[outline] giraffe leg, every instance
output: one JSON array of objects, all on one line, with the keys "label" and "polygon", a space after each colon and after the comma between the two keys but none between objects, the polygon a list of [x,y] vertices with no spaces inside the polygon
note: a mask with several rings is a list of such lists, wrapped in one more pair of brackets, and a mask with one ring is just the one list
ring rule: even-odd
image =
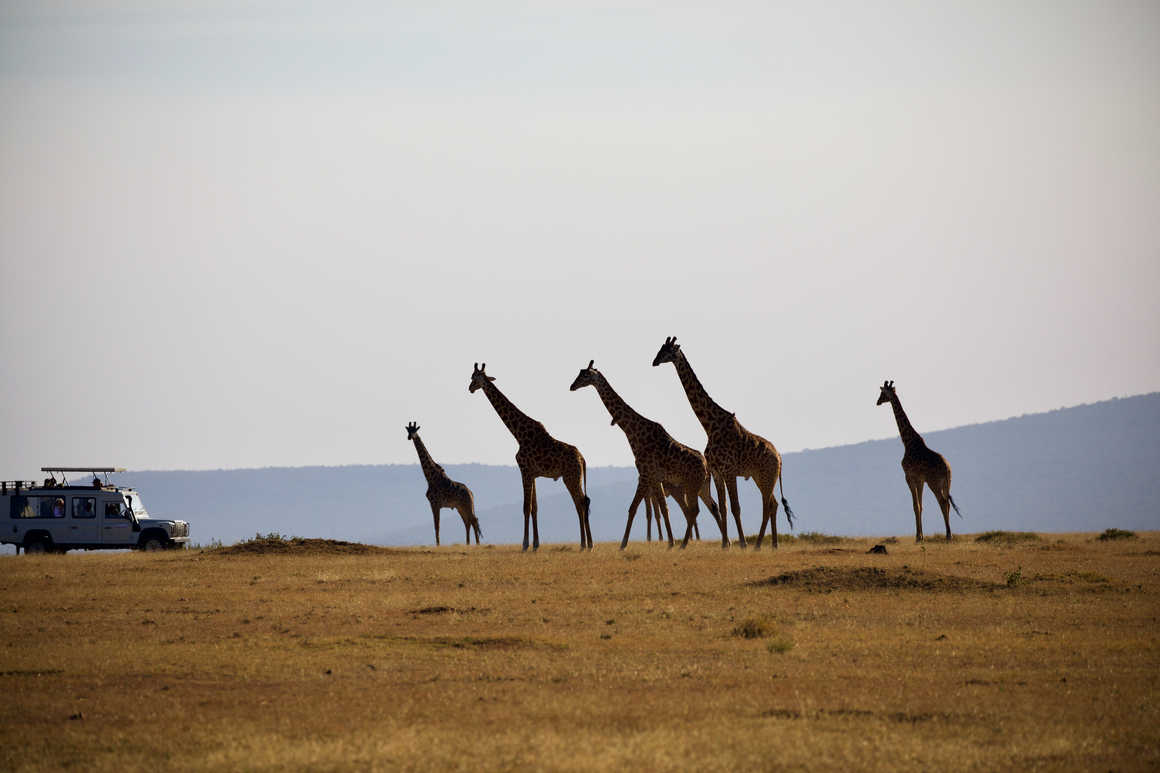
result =
[{"label": "giraffe leg", "polygon": [[668,544],[670,549],[674,546],[674,542],[672,533],[666,496],[662,483],[654,483],[652,489],[655,504],[658,506],[662,516],[668,537]]},{"label": "giraffe leg", "polygon": [[773,549],[778,549],[779,543],[777,522],[778,502],[773,483],[769,488],[768,496],[765,500],[763,508],[763,524],[767,517],[770,525],[771,542]]},{"label": "giraffe leg", "polygon": [[475,514],[473,497],[469,490],[466,495],[460,502],[457,508],[464,521],[465,529],[468,533],[467,538],[467,544],[470,544],[470,531],[474,529],[476,541],[476,545],[480,544],[481,533],[477,516]]},{"label": "giraffe leg", "polygon": [[949,492],[945,486],[944,482],[940,481],[938,487],[931,485],[931,491],[935,496],[943,515],[946,533],[946,539],[948,542],[952,540],[951,530],[949,524],[950,503]]},{"label": "giraffe leg", "polygon": [[581,550],[592,548],[590,527],[588,520],[588,513],[589,501],[582,488],[579,472],[564,477],[565,484],[574,502],[578,515],[580,530]]},{"label": "giraffe leg", "polygon": [[[681,545],[682,549],[686,548],[692,533],[696,528],[696,522],[699,511],[699,506],[696,494],[688,490],[684,490],[678,502],[686,519],[686,530]],[[698,534],[697,539],[700,539]]]},{"label": "giraffe leg", "polygon": [[[739,536],[740,547],[743,549],[747,547],[742,525],[741,516],[741,512],[737,488],[736,477],[726,479],[726,485],[728,492],[731,505]],[[759,542],[758,547],[761,547]]]},{"label": "giraffe leg", "polygon": [[726,491],[723,477],[715,473],[711,476],[713,479],[717,496],[717,502],[719,503],[718,518],[723,540],[723,547],[727,547],[729,542],[727,534],[728,524],[728,503],[726,497]]},{"label": "giraffe leg", "polygon": [[465,531],[465,545],[471,545],[471,534],[472,522],[474,517],[470,509],[462,502],[454,506],[462,520]]},{"label": "giraffe leg", "polygon": [[[670,523],[666,517],[665,523],[664,523],[670,547],[672,547],[673,541],[673,535]],[[666,514],[668,510],[667,497],[667,492],[655,496],[655,502],[664,502]],[[660,522],[661,516],[659,506],[657,506],[658,518],[658,541],[660,541]]]},{"label": "giraffe leg", "polygon": [[922,504],[923,482],[921,479],[914,479],[908,478],[907,482],[911,492],[912,498],[912,504],[915,516],[916,526],[916,542],[923,542],[922,515]]},{"label": "giraffe leg", "polygon": [[665,504],[666,518],[663,525],[667,531],[667,537],[671,548],[673,541],[673,535],[671,530],[671,526],[667,519],[667,493],[662,488],[659,494],[655,489],[651,493],[650,498],[652,502],[657,524],[658,541],[662,541],[662,518],[661,503]]},{"label": "giraffe leg", "polygon": [[531,515],[532,535],[533,539],[532,546],[533,551],[538,551],[540,542],[538,532],[538,498],[533,475],[533,482],[531,494]]},{"label": "giraffe leg", "polygon": [[521,474],[523,486],[523,507],[524,525],[522,547],[522,551],[527,551],[529,544],[529,523],[535,504],[535,478],[530,472],[521,468]]},{"label": "giraffe leg", "polygon": [[[629,539],[631,527],[638,507],[640,503],[645,497],[644,481],[638,480],[638,486],[628,510],[628,518],[623,538],[620,547],[621,551],[625,549]],[[646,513],[651,514],[651,506],[650,502],[646,500]]]},{"label": "giraffe leg", "polygon": [[436,545],[440,546],[440,506],[433,500],[428,500],[431,507],[433,516]]},{"label": "giraffe leg", "polygon": [[[762,519],[758,535],[756,539],[756,543],[755,550],[760,550],[763,539],[769,520],[769,512],[768,499],[765,495],[765,492],[761,492],[763,496],[762,509]],[[773,547],[776,547],[776,536],[772,536]]]},{"label": "giraffe leg", "polygon": [[[653,511],[651,498],[645,498],[646,516],[646,537],[648,542],[652,542],[652,525]],[[661,525],[658,522],[658,531]]]},{"label": "giraffe leg", "polygon": [[705,503],[716,523],[721,531],[722,541],[722,548],[726,548],[729,546],[726,532],[724,528],[721,514],[717,504],[712,498],[710,492],[710,478],[706,478],[699,493],[701,500]]}]

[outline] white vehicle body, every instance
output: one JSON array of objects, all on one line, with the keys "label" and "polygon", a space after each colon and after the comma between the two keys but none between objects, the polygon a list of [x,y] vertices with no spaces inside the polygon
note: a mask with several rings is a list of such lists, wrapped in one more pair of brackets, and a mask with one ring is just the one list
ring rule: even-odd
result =
[{"label": "white vehicle body", "polygon": [[[114,486],[100,480],[97,474],[119,471],[114,468],[58,468],[41,468],[54,475],[39,485],[22,481],[0,481],[0,543],[13,544],[27,553],[64,552],[70,549],[118,549],[135,548],[151,550],[184,547],[189,538],[189,525],[186,521],[152,518],[147,511],[138,492],[130,488]],[[63,473],[89,471],[94,476],[90,485],[69,485]],[[62,473],[62,482],[56,481],[56,473]]]}]

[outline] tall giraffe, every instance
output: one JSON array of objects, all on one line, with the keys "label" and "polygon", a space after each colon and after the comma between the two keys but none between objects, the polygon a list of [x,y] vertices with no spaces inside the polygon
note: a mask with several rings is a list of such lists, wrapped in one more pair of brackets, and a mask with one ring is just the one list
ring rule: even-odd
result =
[{"label": "tall giraffe", "polygon": [[952,539],[949,523],[949,514],[951,506],[962,517],[950,493],[951,479],[951,469],[945,457],[929,448],[911,424],[902,407],[892,381],[884,381],[876,405],[889,402],[893,410],[901,439],[905,449],[901,464],[911,496],[916,523],[916,542],[923,542],[922,516],[922,496],[924,483],[929,486],[939,505],[944,519],[947,541]]},{"label": "tall giraffe", "polygon": [[440,545],[440,509],[446,507],[457,511],[464,523],[466,544],[471,545],[471,531],[474,527],[477,545],[481,538],[480,526],[474,511],[473,494],[465,484],[450,479],[442,467],[432,459],[419,435],[419,426],[413,421],[406,426],[408,440],[414,443],[422,469],[428,483],[426,495],[432,510],[435,531],[436,545]]},{"label": "tall giraffe", "polygon": [[553,438],[541,423],[521,412],[493,383],[495,379],[485,374],[486,362],[481,366],[476,362],[469,386],[469,393],[482,389],[498,415],[519,444],[516,461],[521,473],[524,494],[523,505],[524,525],[523,548],[526,552],[529,545],[528,525],[530,517],[533,534],[532,550],[539,550],[538,509],[535,486],[536,477],[562,478],[574,502],[580,522],[581,549],[592,549],[592,539],[589,520],[590,499],[586,494],[586,466],[584,458],[576,447]]},{"label": "tall giraffe", "polygon": [[[669,361],[673,363],[691,406],[709,438],[704,455],[713,474],[719,502],[722,526],[728,521],[724,490],[727,486],[742,549],[747,545],[742,527],[736,480],[738,476],[753,479],[761,495],[763,506],[762,521],[756,545],[759,550],[767,525],[771,527],[772,547],[778,548],[778,535],[776,519],[778,504],[774,489],[781,482],[782,464],[780,455],[771,442],[745,429],[735,417],[712,400],[697,378],[675,338],[669,336],[653,360],[653,367]],[[785,497],[782,483],[782,499],[788,523],[793,528],[793,513]]]},{"label": "tall giraffe", "polygon": [[575,391],[586,386],[594,386],[612,419],[612,424],[620,427],[628,439],[638,470],[638,485],[629,509],[627,525],[620,547],[626,548],[634,516],[641,501],[651,502],[664,518],[670,548],[673,543],[665,492],[674,496],[686,518],[687,525],[681,547],[686,547],[695,525],[699,510],[698,497],[704,501],[721,529],[723,548],[728,546],[727,534],[720,521],[717,507],[710,494],[710,476],[705,459],[699,452],[676,441],[660,424],[641,415],[629,406],[615,391],[601,372],[594,368],[594,360],[588,366],[580,371],[569,389]]}]

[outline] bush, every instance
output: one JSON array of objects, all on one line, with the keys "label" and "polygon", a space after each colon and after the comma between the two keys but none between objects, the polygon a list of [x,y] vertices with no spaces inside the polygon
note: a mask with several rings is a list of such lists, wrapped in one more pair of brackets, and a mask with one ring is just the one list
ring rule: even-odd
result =
[{"label": "bush", "polygon": [[1027,542],[1033,542],[1040,541],[1040,537],[1037,533],[1029,532],[997,531],[988,531],[976,537],[974,542],[997,545],[1012,545]]},{"label": "bush", "polygon": [[1132,531],[1115,528],[1109,528],[1097,537],[1102,541],[1129,539],[1134,539],[1138,536]]}]

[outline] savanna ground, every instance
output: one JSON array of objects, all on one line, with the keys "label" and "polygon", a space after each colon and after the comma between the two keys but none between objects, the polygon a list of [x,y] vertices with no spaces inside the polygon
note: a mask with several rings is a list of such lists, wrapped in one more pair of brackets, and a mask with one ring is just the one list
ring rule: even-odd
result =
[{"label": "savanna ground", "polygon": [[1130,538],[1100,541],[1096,535],[1001,535],[982,543],[969,535],[919,546],[906,538],[887,544],[888,555],[866,554],[875,540],[798,539],[772,551],[722,550],[709,539],[682,551],[638,542],[624,552],[603,543],[590,555],[560,544],[524,555],[512,546],[394,550],[267,538],[238,547],[168,552],[0,558],[0,768],[101,770],[628,769],[766,770],[1157,769],[1160,765],[1160,532]]}]

